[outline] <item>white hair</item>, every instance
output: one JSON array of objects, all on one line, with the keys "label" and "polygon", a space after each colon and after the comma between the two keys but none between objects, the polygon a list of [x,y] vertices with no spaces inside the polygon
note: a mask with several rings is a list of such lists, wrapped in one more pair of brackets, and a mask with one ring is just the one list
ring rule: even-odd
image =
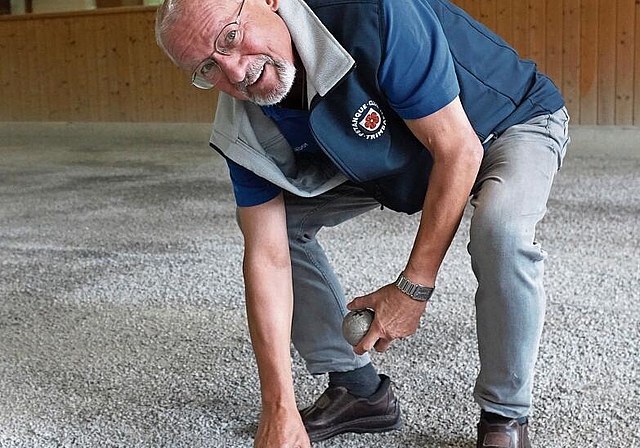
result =
[{"label": "white hair", "polygon": [[155,35],[157,44],[163,51],[176,65],[180,65],[172,53],[165,44],[164,39],[168,31],[178,20],[183,14],[186,8],[186,4],[191,0],[164,0],[157,10],[155,24]]}]

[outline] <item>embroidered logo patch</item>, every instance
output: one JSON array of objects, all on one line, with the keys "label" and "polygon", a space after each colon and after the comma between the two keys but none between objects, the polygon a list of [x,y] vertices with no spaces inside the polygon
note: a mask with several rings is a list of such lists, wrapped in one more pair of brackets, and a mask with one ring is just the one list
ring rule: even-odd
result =
[{"label": "embroidered logo patch", "polygon": [[379,107],[375,101],[370,100],[361,106],[360,106],[353,116],[351,122],[353,130],[358,136],[369,140],[378,138],[383,134],[386,128],[386,120]]}]

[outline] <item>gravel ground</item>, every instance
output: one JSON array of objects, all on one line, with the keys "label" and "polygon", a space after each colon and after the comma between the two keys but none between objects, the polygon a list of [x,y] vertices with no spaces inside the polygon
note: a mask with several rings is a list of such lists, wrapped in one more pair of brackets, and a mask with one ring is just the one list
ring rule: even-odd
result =
[{"label": "gravel ground", "polygon": [[[246,327],[240,271],[242,242],[234,218],[234,208],[224,163],[207,145],[207,125],[59,124],[1,123],[0,128],[0,448],[108,447],[145,448],[251,447],[259,412],[258,380]],[[537,370],[532,435],[535,447],[640,447],[639,319],[640,311],[640,148],[639,129],[575,127],[574,140],[549,202],[549,213],[539,227],[539,239],[549,254],[546,282],[548,297],[547,318]],[[441,271],[439,286],[417,335],[395,344],[387,353],[373,355],[379,370],[391,376],[403,407],[404,423],[402,430],[380,435],[343,435],[315,447],[446,447],[473,448],[477,410],[470,394],[478,368],[474,322],[473,292],[475,285],[466,250],[469,209]],[[408,254],[418,219],[386,211],[375,211],[322,233],[322,241],[352,297],[394,279]],[[295,388],[301,406],[309,403],[326,387],[326,378],[310,377],[293,351]]]}]

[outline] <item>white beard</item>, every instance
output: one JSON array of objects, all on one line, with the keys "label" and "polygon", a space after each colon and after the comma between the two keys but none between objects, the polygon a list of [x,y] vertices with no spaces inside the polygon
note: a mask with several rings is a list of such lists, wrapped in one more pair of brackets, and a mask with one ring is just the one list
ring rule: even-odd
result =
[{"label": "white beard", "polygon": [[[266,55],[263,55],[251,65],[244,80],[236,85],[239,91],[243,93],[251,102],[261,106],[267,106],[276,104],[284,99],[292,88],[295,77],[296,70],[293,65],[285,61],[277,61]],[[266,64],[271,64],[276,69],[279,82],[274,88],[267,92],[257,93],[249,93],[246,87],[256,82],[261,75]]]}]

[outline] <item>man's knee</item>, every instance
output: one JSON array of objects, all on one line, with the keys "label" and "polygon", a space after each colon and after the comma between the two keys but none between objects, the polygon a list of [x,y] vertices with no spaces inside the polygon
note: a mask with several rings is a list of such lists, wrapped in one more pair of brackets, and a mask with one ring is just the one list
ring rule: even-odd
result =
[{"label": "man's knee", "polygon": [[486,266],[496,266],[503,262],[512,263],[524,258],[530,261],[539,261],[544,258],[544,254],[540,247],[535,241],[535,227],[538,220],[538,215],[525,215],[517,213],[507,205],[502,207],[489,207],[481,211],[474,216],[470,230],[470,239],[468,250],[475,264],[480,263]]}]

